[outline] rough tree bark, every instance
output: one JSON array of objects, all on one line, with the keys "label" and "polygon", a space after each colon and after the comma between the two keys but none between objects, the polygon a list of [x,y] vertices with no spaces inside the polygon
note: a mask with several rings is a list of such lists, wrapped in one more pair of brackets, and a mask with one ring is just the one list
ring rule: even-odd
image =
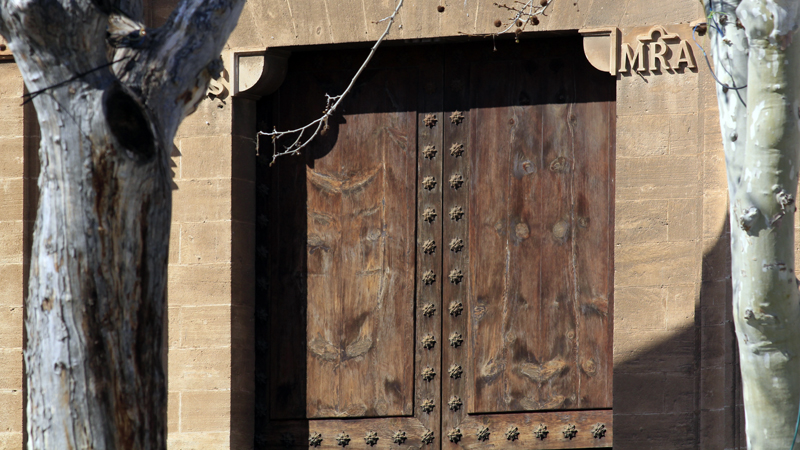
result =
[{"label": "rough tree bark", "polygon": [[41,129],[39,190],[40,197],[34,234],[26,314],[27,433],[29,449],[164,449],[166,440],[166,389],[161,357],[171,205],[169,157],[176,128],[204,96],[209,79],[221,71],[220,53],[239,16],[245,0],[183,0],[164,26],[148,32],[137,48],[118,48],[113,56],[115,64],[109,68],[106,44],[107,16],[101,11],[113,6],[140,16],[142,0],[0,0],[0,33],[8,40],[29,92],[38,93],[33,99]]},{"label": "rough tree bark", "polygon": [[728,172],[732,259],[733,313],[738,343],[744,397],[747,446],[751,449],[790,449],[800,402],[800,296],[795,272],[794,219],[800,153],[800,42],[791,40],[798,27],[798,2],[794,0],[708,0],[706,4],[716,73],[719,80],[717,88],[721,128]]}]

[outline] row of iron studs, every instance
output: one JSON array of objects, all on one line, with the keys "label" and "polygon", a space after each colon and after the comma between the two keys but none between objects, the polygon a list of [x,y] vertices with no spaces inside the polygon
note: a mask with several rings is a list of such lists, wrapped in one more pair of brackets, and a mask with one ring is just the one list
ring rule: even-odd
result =
[{"label": "row of iron studs", "polygon": [[[449,148],[450,160],[444,165],[443,170],[448,170],[451,193],[460,198],[450,198],[453,202],[449,212],[449,217],[454,223],[450,229],[457,232],[450,235],[449,249],[454,263],[450,268],[449,279],[456,291],[461,291],[455,287],[463,283],[464,273],[457,262],[464,259],[457,256],[465,249],[464,240],[461,235],[463,226],[462,220],[465,214],[464,207],[458,204],[465,200],[459,191],[465,182],[463,170],[459,171],[457,166],[465,166],[462,160],[465,150],[465,146],[459,136],[465,131],[453,128],[459,127],[464,120],[464,115],[461,111],[455,110],[450,115],[451,136],[455,138]],[[450,345],[457,350],[463,342],[463,336],[455,320],[463,313],[462,293],[454,291],[449,307],[449,313],[454,325],[451,329],[455,328],[449,336]],[[461,416],[460,410],[464,404],[457,389],[449,398],[448,405],[452,418],[459,422],[455,415]],[[453,360],[449,368],[449,375],[454,380],[460,380],[464,371],[459,363]],[[462,437],[460,429],[456,426],[450,429],[447,436],[450,442],[458,443]],[[488,431],[479,430],[477,436],[479,440],[485,440],[488,436]],[[455,166],[451,170],[445,168],[449,166]],[[462,383],[458,383],[456,388],[461,387]],[[447,238],[443,232],[443,238]],[[443,201],[447,198],[443,196]],[[483,433],[487,433],[485,438]]]},{"label": "row of iron studs", "polygon": [[[605,435],[607,430],[604,423],[596,423],[590,431],[595,439],[602,439]],[[565,439],[571,440],[577,436],[578,430],[574,424],[567,424],[561,431]],[[539,424],[533,431],[533,436],[537,439],[543,440],[547,438],[549,433],[547,426],[543,424]],[[518,427],[512,425],[508,429],[505,434],[506,439],[513,442],[519,438],[520,432]],[[377,432],[373,431],[368,431],[364,438],[366,444],[372,446],[376,445],[379,439]],[[483,426],[478,429],[476,434],[478,441],[484,441],[488,440],[491,434],[488,427]],[[460,428],[453,428],[448,434],[449,440],[454,443],[458,443],[463,437]],[[314,447],[321,445],[323,439],[321,434],[317,433],[311,433],[309,437],[309,446]],[[351,440],[348,434],[341,432],[336,437],[337,445],[344,447],[348,445]],[[399,444],[403,444],[407,438],[405,431],[397,431],[392,438],[394,443]],[[430,444],[433,440],[433,433],[429,431],[422,437],[423,443]]]},{"label": "row of iron studs", "polygon": [[[438,152],[435,144],[441,140],[440,130],[436,128],[438,121],[437,114],[426,114],[423,119],[422,148],[420,160],[420,169],[426,175],[421,178],[422,187],[420,200],[426,206],[422,213],[421,224],[424,233],[420,262],[425,271],[421,273],[421,292],[423,299],[422,310],[423,318],[427,323],[426,327],[434,323],[429,320],[435,316],[437,307],[440,303],[440,296],[435,293],[436,289],[437,272],[442,267],[433,256],[436,252],[437,244],[436,240],[440,238],[441,229],[434,226],[438,216],[436,208],[441,206],[440,196],[434,195],[441,193],[437,189],[437,178],[441,173],[441,164],[435,159]],[[437,339],[433,332],[438,328],[434,326],[420,338],[423,349],[432,350],[435,346]],[[434,380],[437,371],[432,366],[425,364],[422,368],[420,375],[423,383],[427,384]],[[429,415],[435,407],[435,400],[429,397],[421,399],[420,407],[423,413]],[[421,439],[423,444],[431,444],[435,441],[434,431],[426,429]],[[425,422],[434,421],[430,424],[434,429],[437,421],[429,417]],[[437,360],[432,353],[428,359]]]},{"label": "row of iron studs", "polygon": [[[576,437],[578,433],[577,427],[571,423],[564,426],[561,431],[564,439],[570,440]],[[545,440],[550,432],[545,424],[541,423],[531,432],[536,439]],[[604,423],[596,423],[590,431],[594,439],[599,439],[604,438],[607,431]],[[504,434],[507,440],[512,441],[519,440],[520,432],[518,427],[511,425]],[[476,431],[476,436],[479,441],[488,441],[491,433],[488,427],[482,426]],[[448,434],[449,442],[457,443],[462,439],[463,435],[460,429],[457,427],[452,429]]]}]

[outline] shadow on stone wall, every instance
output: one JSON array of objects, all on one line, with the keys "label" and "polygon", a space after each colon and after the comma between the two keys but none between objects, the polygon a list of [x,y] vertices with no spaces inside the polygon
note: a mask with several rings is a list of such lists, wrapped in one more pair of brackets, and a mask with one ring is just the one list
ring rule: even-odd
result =
[{"label": "shadow on stone wall", "polygon": [[614,409],[615,449],[734,449],[745,448],[742,404],[738,362],[738,354],[731,314],[730,254],[728,217],[725,226],[713,246],[702,257],[702,281],[695,309],[694,324],[674,333],[663,335],[636,355],[614,365]]}]

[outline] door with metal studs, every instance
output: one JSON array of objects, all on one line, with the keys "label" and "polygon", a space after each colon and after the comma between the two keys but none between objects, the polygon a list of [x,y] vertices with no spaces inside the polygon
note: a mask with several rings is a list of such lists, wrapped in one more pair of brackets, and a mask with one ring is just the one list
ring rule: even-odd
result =
[{"label": "door with metal studs", "polygon": [[[584,59],[579,38],[524,41],[498,41],[494,52],[491,43],[382,48],[322,136],[300,156],[280,158],[271,168],[269,143],[262,142],[258,172],[257,315],[256,448],[363,448],[374,449],[603,448],[612,446],[611,382],[615,88],[614,79],[593,69]],[[340,93],[365,55],[364,50],[294,53],[287,79],[277,94],[259,103],[260,127],[295,128],[319,116],[326,94]]]}]

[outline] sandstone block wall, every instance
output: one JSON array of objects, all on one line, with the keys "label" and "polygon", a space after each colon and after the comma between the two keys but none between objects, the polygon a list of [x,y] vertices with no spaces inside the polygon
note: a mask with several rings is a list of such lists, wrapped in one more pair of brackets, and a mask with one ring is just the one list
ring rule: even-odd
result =
[{"label": "sandstone block wall", "polygon": [[254,133],[255,112],[247,101],[240,102],[226,95],[212,99],[206,97],[195,114],[187,118],[177,133],[173,155],[174,170],[173,215],[170,249],[169,282],[168,372],[169,408],[168,438],[170,449],[204,449],[249,448],[253,441],[253,304],[255,149],[251,139]]},{"label": "sandstone block wall", "polygon": [[23,81],[13,61],[0,61],[0,150],[0,448],[21,448],[23,437],[23,317],[24,275],[23,238],[25,226],[25,198],[26,160],[24,152],[25,131],[23,109],[20,105],[23,91]]},{"label": "sandstone block wall", "polygon": [[727,220],[727,186],[714,83],[700,52],[696,52],[699,71],[693,72],[617,76],[617,160],[615,254],[614,396],[615,448],[715,448],[742,448],[740,397],[736,351],[730,312],[730,271]]}]

